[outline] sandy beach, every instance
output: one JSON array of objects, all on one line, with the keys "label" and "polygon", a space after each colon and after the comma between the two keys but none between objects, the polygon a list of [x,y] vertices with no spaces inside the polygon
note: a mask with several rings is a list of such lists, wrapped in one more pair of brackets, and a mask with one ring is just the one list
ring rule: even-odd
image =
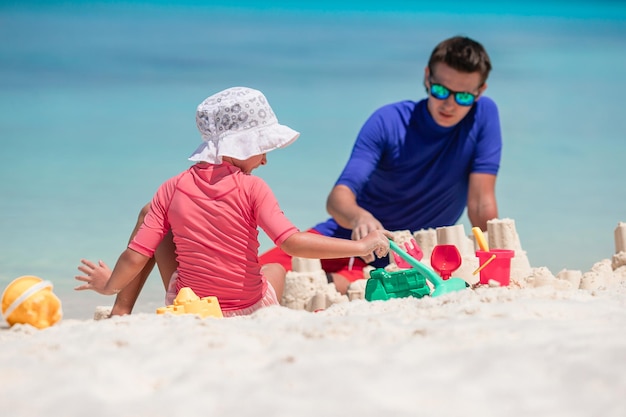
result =
[{"label": "sandy beach", "polygon": [[318,314],[273,306],[248,317],[222,319],[140,314],[97,321],[68,320],[42,331],[21,324],[0,332],[1,357],[0,402],[11,416],[181,416],[190,415],[285,416],[380,415],[497,416],[623,416],[626,412],[626,377],[626,287],[623,281],[618,287],[604,291],[562,290],[546,287],[530,289],[484,288],[439,297],[369,302],[362,300],[336,304]]},{"label": "sandy beach", "polygon": [[[626,417],[626,224],[619,223],[613,252],[615,222],[625,221],[626,189],[623,185],[626,120],[622,115],[626,86],[626,2],[370,2],[134,1],[69,1],[5,2],[0,3],[1,28],[0,163],[0,290],[18,276],[32,274],[50,281],[63,305],[64,319],[46,329],[0,323],[0,416],[5,417],[331,417]],[[325,199],[345,164],[360,127],[381,104],[425,98],[422,73],[434,44],[456,33],[476,38],[489,49],[494,66],[486,95],[498,103],[504,144],[501,170],[497,179],[499,214],[517,219],[522,242],[507,222],[488,232],[489,247],[513,250],[510,286],[477,285],[479,263],[469,230],[426,231],[416,235],[427,263],[434,244],[455,244],[464,262],[452,275],[471,281],[473,287],[441,296],[368,302],[356,284],[348,297],[333,292],[312,261],[291,272],[284,305],[264,309],[250,316],[223,319],[154,314],[162,301],[162,283],[156,272],[149,280],[132,315],[96,321],[91,316],[113,303],[113,298],[72,290],[79,259],[102,259],[112,266],[126,243],[140,208],[151,199],[159,184],[189,166],[186,158],[199,139],[193,115],[196,105],[210,93],[235,85],[250,85],[266,92],[281,121],[303,133],[294,145],[272,155],[270,163],[259,170],[293,223],[304,230],[327,218]]]},{"label": "sandy beach", "polygon": [[511,282],[510,287],[481,286],[436,297],[406,298],[370,302],[362,299],[335,303],[317,312],[279,306],[263,309],[250,316],[223,319],[181,315],[137,314],[103,320],[64,320],[42,331],[25,324],[0,329],[0,403],[10,416],[187,416],[198,415],[277,416],[421,416],[626,416],[626,269],[620,256],[598,261],[593,270],[582,275],[576,288],[564,277],[553,277],[542,268],[531,268],[531,274]]}]

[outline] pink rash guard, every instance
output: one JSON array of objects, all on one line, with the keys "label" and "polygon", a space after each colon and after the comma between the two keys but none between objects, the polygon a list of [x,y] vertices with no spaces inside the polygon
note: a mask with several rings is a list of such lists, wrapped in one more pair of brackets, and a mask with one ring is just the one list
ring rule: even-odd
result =
[{"label": "pink rash guard", "polygon": [[274,243],[279,246],[298,229],[286,218],[270,188],[261,178],[242,173],[239,168],[225,162],[219,165],[199,163],[163,183],[156,192],[143,223],[128,248],[147,256],[152,257],[157,247],[170,229],[172,230],[178,264],[177,291],[184,287],[190,287],[199,297],[216,296],[225,311],[246,308],[258,302],[263,296],[268,284],[261,272],[258,257],[259,243],[257,225],[261,227]]}]

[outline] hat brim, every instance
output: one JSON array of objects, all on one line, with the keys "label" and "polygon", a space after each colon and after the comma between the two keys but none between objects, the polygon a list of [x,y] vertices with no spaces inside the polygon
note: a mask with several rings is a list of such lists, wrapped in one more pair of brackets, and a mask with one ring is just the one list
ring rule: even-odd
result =
[{"label": "hat brim", "polygon": [[247,130],[242,132],[229,133],[203,141],[188,159],[197,162],[207,162],[217,164],[222,163],[222,156],[232,157],[241,160],[245,160],[256,155],[261,155],[276,149],[285,147],[291,144],[299,137],[300,133],[292,129],[287,126],[276,123],[275,124]]}]

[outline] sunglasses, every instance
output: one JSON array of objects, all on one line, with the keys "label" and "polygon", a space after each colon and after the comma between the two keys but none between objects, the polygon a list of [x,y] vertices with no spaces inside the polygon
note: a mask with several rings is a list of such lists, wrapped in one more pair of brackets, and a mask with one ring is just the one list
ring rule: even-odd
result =
[{"label": "sunglasses", "polygon": [[461,106],[469,106],[473,105],[476,100],[477,95],[467,92],[461,92],[453,91],[446,87],[440,84],[434,83],[431,82],[430,91],[430,95],[439,100],[444,100],[448,98],[451,94],[454,94],[454,98],[456,103]]}]

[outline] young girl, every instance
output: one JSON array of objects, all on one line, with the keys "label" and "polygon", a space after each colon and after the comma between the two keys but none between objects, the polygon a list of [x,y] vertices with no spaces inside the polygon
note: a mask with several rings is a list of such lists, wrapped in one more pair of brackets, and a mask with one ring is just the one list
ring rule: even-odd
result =
[{"label": "young girl", "polygon": [[[375,231],[358,241],[332,238],[299,231],[284,215],[268,185],[261,179],[249,174],[256,168],[267,163],[266,152],[286,146],[295,141],[299,133],[279,123],[264,95],[259,91],[243,87],[233,87],[209,97],[198,106],[195,120],[204,140],[189,159],[197,163],[187,170],[168,180],[159,187],[138,230],[134,231],[127,249],[120,256],[111,274],[103,262],[96,265],[84,259],[79,269],[87,275],[75,277],[83,283],[76,290],[93,290],[105,295],[118,294],[125,290],[136,294],[147,276],[141,272],[152,268],[155,252],[166,235],[171,231],[177,261],[164,269],[176,271],[168,276],[159,265],[167,289],[166,304],[171,304],[181,287],[190,287],[199,297],[216,296],[225,316],[249,314],[262,307],[279,304],[274,287],[282,293],[286,271],[278,263],[261,267],[258,258],[258,225],[262,228],[277,246],[292,256],[325,259],[375,254],[381,258],[389,252],[388,231]],[[113,310],[112,314],[125,314],[124,309]]]}]

